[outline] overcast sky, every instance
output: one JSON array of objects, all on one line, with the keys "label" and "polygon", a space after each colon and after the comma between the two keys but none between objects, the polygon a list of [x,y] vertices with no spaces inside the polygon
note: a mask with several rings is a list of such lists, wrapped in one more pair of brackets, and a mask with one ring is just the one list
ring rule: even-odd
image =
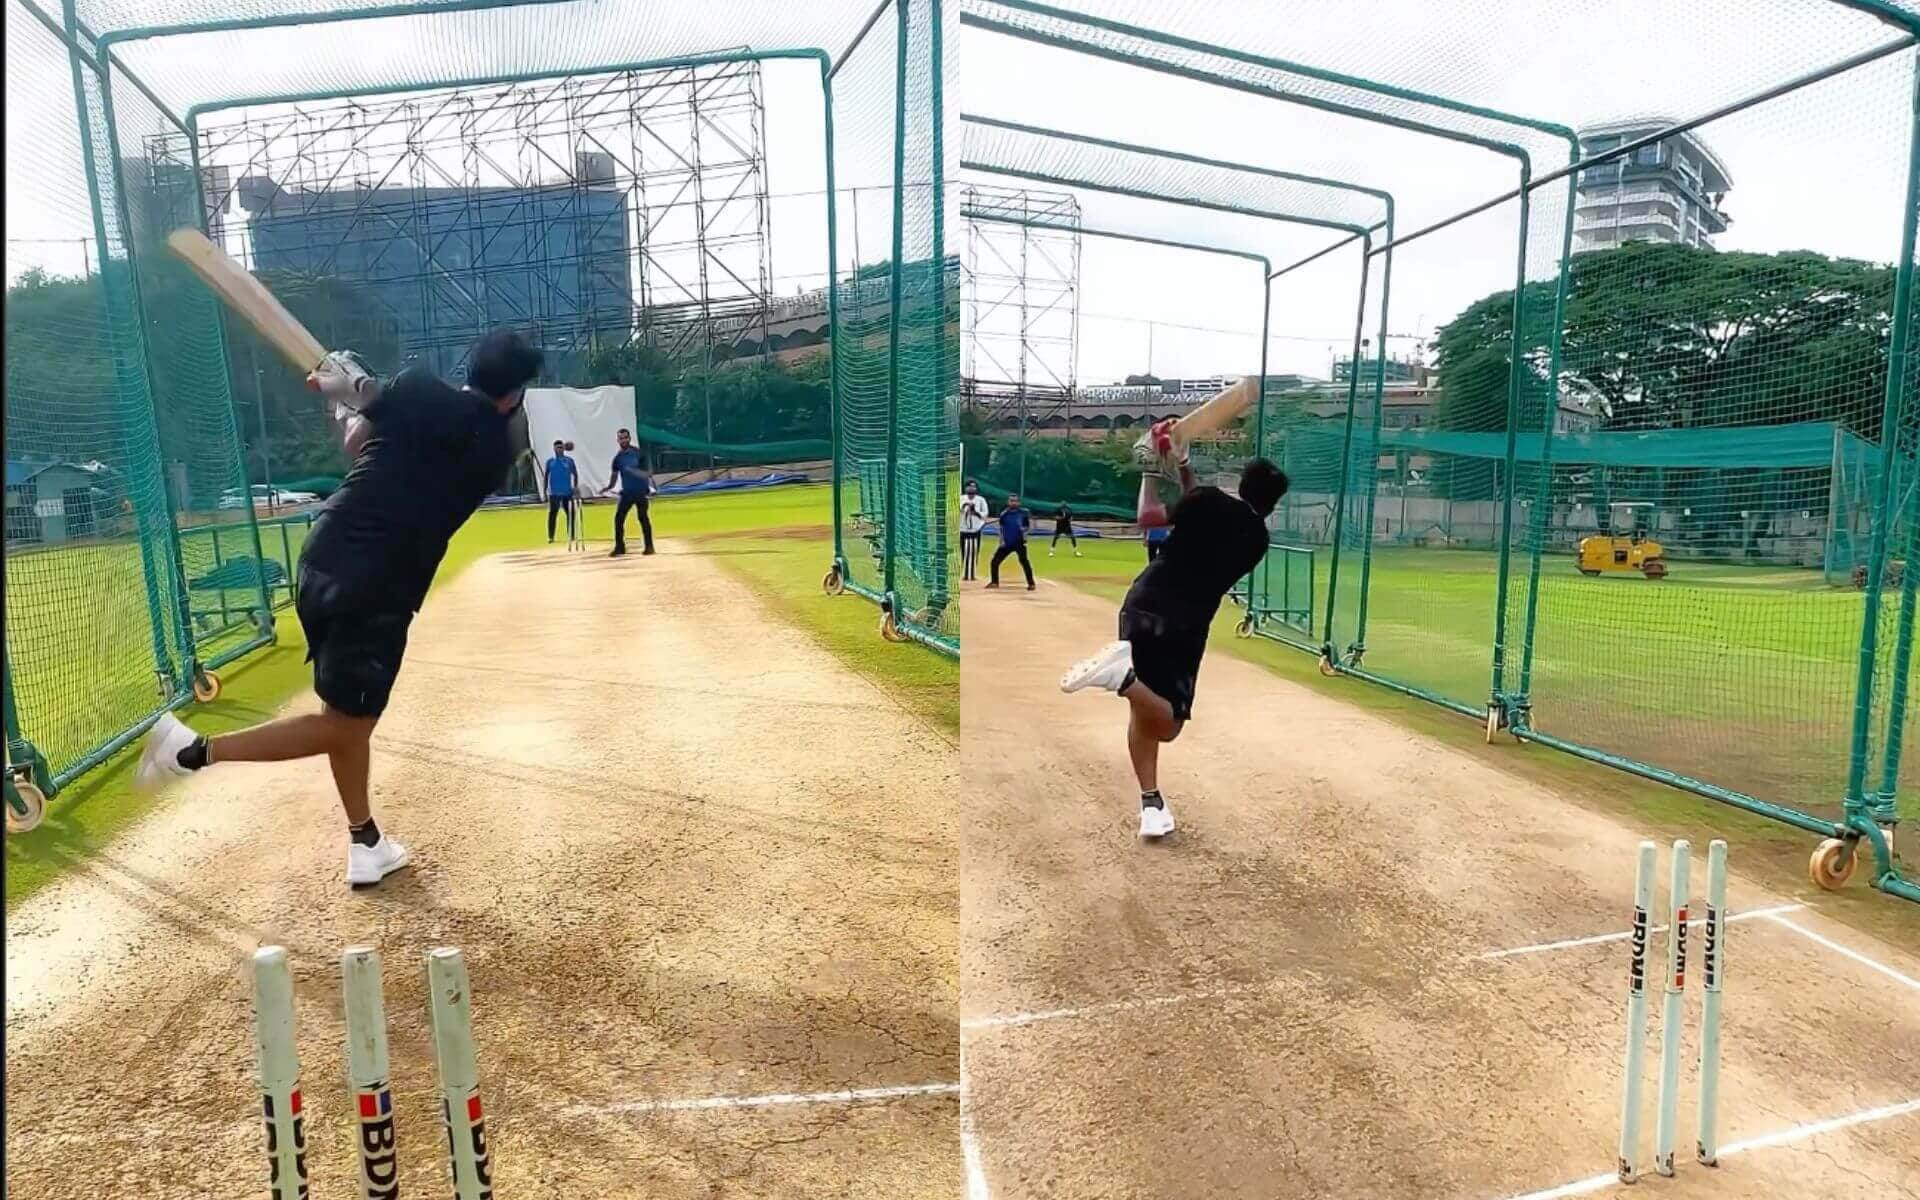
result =
[{"label": "overcast sky", "polygon": [[[1488,152],[968,28],[960,48],[962,111],[1265,166],[1331,175],[1395,192],[1403,232],[1439,219],[1516,185],[1516,164]],[[1366,29],[1346,29],[1345,46],[1378,45],[1384,69],[1438,86],[1452,69],[1459,94],[1482,104],[1579,125],[1655,111],[1683,117],[1892,38],[1890,30],[1852,20],[1845,28],[1761,22],[1748,30],[1692,28],[1725,5],[1681,5],[1663,30],[1635,29],[1631,6],[1601,1],[1582,9],[1581,27],[1533,31],[1531,46],[1489,47],[1442,4],[1369,0]],[[1897,254],[1913,59],[1910,51],[1705,128],[1702,136],[1726,164],[1734,183],[1724,205],[1734,221],[1720,248],[1765,251],[1804,249],[1890,262]],[[1082,384],[1107,382],[1150,365],[1160,376],[1251,373],[1259,357],[1260,287],[1244,262],[1087,238],[1082,254],[1078,378]],[[1395,255],[1390,332],[1411,336],[1388,344],[1398,356],[1479,297],[1513,284],[1517,205],[1512,205],[1410,245]],[[1323,376],[1351,341],[1359,255],[1346,251],[1274,286],[1269,369]],[[1209,212],[1081,193],[1083,220],[1206,242],[1233,222]],[[1312,61],[1316,31],[1270,21],[1241,43]],[[1262,222],[1280,261],[1304,236],[1277,223]],[[1230,24],[1236,5],[1180,11],[1195,21]],[[1011,325],[979,325],[1006,360]],[[964,180],[1045,190],[1045,186],[962,172]],[[1489,0],[1471,5],[1479,20],[1511,5]],[[1326,245],[1339,235],[1311,230],[1306,243]],[[1353,69],[1338,44],[1324,60]],[[1485,53],[1451,63],[1473,45]],[[1261,36],[1284,49],[1257,47]]]}]

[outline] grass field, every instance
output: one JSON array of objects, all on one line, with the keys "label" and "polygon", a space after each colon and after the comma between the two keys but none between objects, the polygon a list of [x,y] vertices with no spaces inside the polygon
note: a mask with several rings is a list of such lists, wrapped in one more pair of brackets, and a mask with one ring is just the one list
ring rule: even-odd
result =
[{"label": "grass field", "polygon": [[[1534,684],[1535,721],[1544,730],[1819,814],[1836,814],[1844,775],[1861,604],[1859,594],[1828,590],[1798,573],[1678,563],[1665,582],[1631,577],[1586,578],[1550,559],[1541,601]],[[1352,680],[1322,678],[1310,656],[1264,638],[1233,637],[1240,611],[1228,605],[1217,620],[1212,644],[1329,695],[1390,714],[1411,727],[1486,754],[1586,803],[1632,816],[1675,837],[1739,836],[1745,852],[1768,858],[1784,887],[1801,880],[1815,839],[1801,831],[1543,748],[1503,743],[1488,752],[1478,726],[1429,703]],[[1489,694],[1496,560],[1480,552],[1386,549],[1376,555],[1370,581],[1366,669],[1480,707]],[[1087,539],[1080,559],[1036,553],[1036,571],[1117,600],[1146,560],[1138,540]],[[1901,812],[1908,830],[1920,823],[1920,773],[1910,752],[1902,772]],[[1335,636],[1343,647],[1351,640],[1358,593],[1350,574],[1341,583]],[[1894,924],[1912,924],[1910,909],[1875,896]],[[1323,592],[1329,564],[1322,553],[1314,565]],[[1088,631],[1091,643],[1110,637],[1105,629]]]},{"label": "grass field", "polygon": [[[958,672],[956,663],[916,647],[894,646],[878,639],[876,609],[852,596],[829,600],[818,587],[831,555],[829,495],[825,486],[802,486],[657,500],[653,517],[658,537],[698,539],[719,564],[799,631],[815,639],[902,704],[955,739],[958,735]],[[24,628],[30,595],[62,606],[34,615],[68,624],[105,612],[105,624],[87,629],[80,643],[129,666],[103,673],[122,693],[108,702],[93,682],[65,689],[64,722],[79,731],[119,711],[142,711],[151,701],[150,659],[143,659],[144,641],[129,648],[127,628],[146,629],[145,596],[131,589],[117,589],[115,606],[85,605],[90,582],[119,569],[137,578],[137,552],[128,547],[95,547],[30,555],[37,591],[7,588],[7,629]],[[50,802],[46,821],[32,833],[7,837],[5,899],[11,906],[97,853],[112,837],[159,802],[133,794],[129,786],[134,753],[126,751],[84,776]],[[277,614],[278,644],[252,653],[222,671],[223,694],[217,702],[192,708],[195,726],[215,734],[265,720],[311,683],[300,627],[289,610]],[[435,583],[441,586],[481,556],[545,545],[545,509],[517,508],[481,511],[455,537]],[[589,506],[585,531],[602,554],[610,541],[612,505]],[[45,727],[48,699],[23,691],[23,720],[32,720],[26,701],[38,703]],[[769,637],[787,636],[786,629],[771,629]]]}]

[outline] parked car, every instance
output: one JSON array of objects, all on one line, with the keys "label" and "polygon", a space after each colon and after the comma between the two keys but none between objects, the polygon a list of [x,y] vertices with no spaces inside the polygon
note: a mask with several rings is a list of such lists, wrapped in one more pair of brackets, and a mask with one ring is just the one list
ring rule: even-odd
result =
[{"label": "parked car", "polygon": [[255,484],[244,493],[239,488],[230,488],[223,492],[218,507],[223,510],[237,510],[250,503],[256,509],[288,507],[317,503],[321,497],[311,492],[283,490],[264,484]]}]

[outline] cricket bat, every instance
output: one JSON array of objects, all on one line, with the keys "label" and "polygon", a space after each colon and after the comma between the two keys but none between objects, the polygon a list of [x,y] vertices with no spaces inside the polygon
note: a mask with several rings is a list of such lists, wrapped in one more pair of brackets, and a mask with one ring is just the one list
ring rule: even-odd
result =
[{"label": "cricket bat", "polygon": [[1256,377],[1244,377],[1210,398],[1199,407],[1173,423],[1170,432],[1172,442],[1171,453],[1164,456],[1152,443],[1151,431],[1138,439],[1133,448],[1134,461],[1144,468],[1165,467],[1164,459],[1177,460],[1181,449],[1196,441],[1216,433],[1238,420],[1251,408],[1259,382]]},{"label": "cricket bat", "polygon": [[167,238],[168,250],[179,259],[233,311],[255,329],[292,367],[309,376],[327,357],[326,350],[259,280],[205,237],[198,229],[188,227],[173,231]]}]

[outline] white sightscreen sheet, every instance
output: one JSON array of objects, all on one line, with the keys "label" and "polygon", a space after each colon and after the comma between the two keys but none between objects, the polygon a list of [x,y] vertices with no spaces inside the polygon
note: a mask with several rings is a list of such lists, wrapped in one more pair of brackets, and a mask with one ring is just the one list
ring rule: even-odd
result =
[{"label": "white sightscreen sheet", "polygon": [[575,442],[572,457],[576,460],[582,492],[594,496],[609,485],[611,461],[617,450],[616,431],[622,428],[632,429],[635,423],[635,395],[633,387],[609,385],[590,389],[562,388],[528,388],[524,397],[530,447],[541,468],[536,474],[537,486],[544,499],[546,488],[544,464],[552,455],[552,443],[556,440]]}]

